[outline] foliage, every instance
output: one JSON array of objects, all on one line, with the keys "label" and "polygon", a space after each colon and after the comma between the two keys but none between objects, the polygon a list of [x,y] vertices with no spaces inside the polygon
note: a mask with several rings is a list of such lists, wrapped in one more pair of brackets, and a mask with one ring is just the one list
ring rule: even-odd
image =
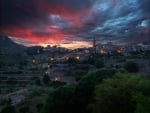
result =
[{"label": "foliage", "polygon": [[42,110],[42,113],[90,113],[90,112],[87,108],[88,104],[92,101],[94,88],[96,87],[94,86],[98,84],[105,78],[111,77],[113,76],[117,73],[124,73],[124,71],[120,70],[112,69],[108,68],[104,68],[94,72],[90,73],[84,76],[79,82],[76,87],[71,85],[67,85],[60,87],[56,88],[55,90],[51,91],[45,104]]},{"label": "foliage", "polygon": [[131,73],[135,73],[139,71],[139,69],[138,64],[132,61],[130,61],[126,63],[125,64],[124,66],[126,70]]},{"label": "foliage", "polygon": [[22,113],[29,113],[30,109],[29,106],[24,106],[22,107],[18,110]]},{"label": "foliage", "polygon": [[[145,104],[149,104],[149,100],[147,99],[150,97],[146,97],[146,95],[150,96],[150,80],[148,80],[141,76],[136,75],[122,74],[118,74],[118,75],[111,78],[104,79],[102,83],[96,86],[95,91],[94,99],[94,103],[91,106],[93,113],[133,113],[135,112],[135,107],[137,110],[137,112],[135,113],[146,113],[150,112],[149,109],[147,109],[148,107],[145,108],[144,106]],[[134,94],[137,92],[142,93],[143,97],[139,96],[137,96],[134,98],[134,102],[133,100]],[[145,100],[141,101],[142,98],[145,98]],[[148,110],[146,111],[148,112],[143,112],[144,110]],[[137,104],[137,106],[134,105]],[[139,111],[140,110],[142,111]]]},{"label": "foliage", "polygon": [[49,95],[44,104],[41,106],[40,113],[93,113],[126,113],[149,113],[149,109],[150,87],[150,80],[147,78],[143,76],[135,74],[129,74],[123,70],[108,68],[104,68],[94,72],[92,72],[86,75],[81,79],[80,79],[78,84],[76,85],[67,85],[56,87],[53,89],[49,91]]},{"label": "foliage", "polygon": [[67,63],[72,64],[78,63],[76,62],[78,61],[74,58],[70,57],[67,61]]},{"label": "foliage", "polygon": [[39,77],[35,79],[35,83],[38,87],[39,86],[41,85],[41,81]]},{"label": "foliage", "polygon": [[42,87],[34,86],[29,86],[28,90],[29,89],[30,92],[31,90],[31,96],[34,96],[32,97],[36,96],[40,96],[44,90]]},{"label": "foliage", "polygon": [[73,95],[75,90],[75,87],[72,85],[67,85],[57,88],[50,93],[45,105],[42,110],[41,113],[73,113],[72,108],[73,110],[74,104],[74,103],[72,99],[73,99]]},{"label": "foliage", "polygon": [[100,60],[99,60],[96,62],[95,63],[96,68],[103,68],[104,66],[104,62],[103,62]]},{"label": "foliage", "polygon": [[81,62],[84,64],[89,64],[94,65],[96,59],[93,58],[95,57],[89,57],[89,58],[84,60],[84,61]]},{"label": "foliage", "polygon": [[49,76],[45,74],[43,77],[43,81],[45,85],[49,85],[51,81],[50,82],[50,77]]},{"label": "foliage", "polygon": [[140,93],[136,93],[133,97],[133,101],[137,102],[136,103],[136,108],[135,113],[149,113],[150,111],[150,95],[148,96],[146,96]]},{"label": "foliage", "polygon": [[76,89],[76,93],[77,109],[79,109],[79,112],[77,113],[88,113],[88,111],[84,110],[88,107],[87,106],[92,100],[93,93],[95,86],[96,85],[100,83],[101,83],[101,81],[105,78],[111,77],[115,75],[117,73],[121,73],[122,71],[123,70],[118,70],[110,68],[104,68],[102,69],[101,69],[95,72],[90,73],[82,78],[79,82]]},{"label": "foliage", "polygon": [[7,105],[9,106],[4,107],[0,113],[16,113],[15,107],[11,105]]}]

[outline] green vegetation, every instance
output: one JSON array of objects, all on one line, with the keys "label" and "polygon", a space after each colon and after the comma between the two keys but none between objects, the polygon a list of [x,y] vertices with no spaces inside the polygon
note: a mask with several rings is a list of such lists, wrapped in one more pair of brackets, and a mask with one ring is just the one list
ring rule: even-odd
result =
[{"label": "green vegetation", "polygon": [[0,113],[16,113],[15,107],[11,105],[8,105],[4,107]]},{"label": "green vegetation", "polygon": [[19,70],[24,69],[27,65],[27,58],[20,55],[0,55],[0,70],[6,70],[7,71],[12,70],[10,71],[15,70]]},{"label": "green vegetation", "polygon": [[118,70],[109,68],[104,68],[95,72],[87,74],[81,79],[77,85],[66,85],[56,88],[50,92],[48,97],[41,111],[41,113],[111,113],[149,113],[150,111],[149,107],[150,97],[150,81],[149,79],[137,74],[129,74],[126,72],[122,70]]},{"label": "green vegetation", "polygon": [[102,68],[106,65],[103,64],[105,63],[101,61],[103,60],[99,60],[96,62],[95,63],[96,68]]},{"label": "green vegetation", "polygon": [[49,95],[45,105],[42,110],[41,113],[73,113],[73,111],[72,111],[74,107],[74,101],[72,100],[74,95],[75,87],[71,85],[66,85],[64,86],[63,86],[59,88],[54,89]]},{"label": "green vegetation", "polygon": [[[39,85],[40,86],[29,86],[28,88],[30,92],[30,96],[27,98],[25,102],[15,108],[6,104],[5,106],[0,113],[7,113],[5,112],[11,113],[11,112],[15,113],[15,110],[19,111],[23,113],[30,113],[30,112],[37,113],[93,113],[149,113],[150,111],[150,80],[148,77],[140,75],[141,74],[134,74],[126,72],[125,70],[112,68],[103,68],[93,72],[89,73],[85,75],[79,80],[77,84],[73,85],[60,83],[55,83],[48,81],[47,81],[43,84],[45,84],[50,82],[50,88],[49,86],[43,87]],[[35,108],[34,112],[32,110],[33,104]],[[45,76],[45,80],[47,80],[47,76]],[[56,84],[60,84],[61,85],[56,85]]]},{"label": "green vegetation", "polygon": [[[117,75],[111,78],[104,79],[103,82],[96,86],[95,91],[94,100],[94,104],[92,105],[93,111],[93,113],[109,113],[111,110],[111,113],[135,113],[133,112],[140,113],[146,113],[144,110],[147,110],[147,112],[148,113],[148,109],[147,108],[143,108],[142,104],[147,104],[148,104],[147,100],[146,99],[150,98],[150,97],[147,96],[150,96],[150,80],[146,80],[148,79],[142,77],[142,76],[137,75],[121,74],[117,74]],[[135,94],[140,93],[142,94],[142,97],[138,95]],[[145,102],[143,99],[141,104],[141,99],[140,101],[139,99],[145,98]],[[136,105],[137,103],[137,107],[136,109]],[[142,112],[138,111],[141,110]],[[135,111],[138,110],[137,112]],[[145,105],[147,106],[149,105]]]},{"label": "green vegetation", "polygon": [[150,96],[145,96],[145,95],[140,93],[136,93],[133,97],[133,101],[137,102],[136,103],[136,109],[135,113],[149,113],[150,111]]},{"label": "green vegetation", "polygon": [[50,82],[50,78],[46,73],[43,77],[43,82],[45,85],[49,85],[51,81]]},{"label": "green vegetation", "polygon": [[95,72],[90,73],[84,76],[79,82],[76,88],[76,95],[78,104],[75,106],[79,108],[76,109],[81,109],[77,112],[82,113],[88,113],[89,111],[87,109],[88,104],[92,101],[93,92],[96,84],[100,83],[104,78],[111,77],[115,75],[117,73],[121,71],[122,70],[118,70],[109,68],[105,68],[101,69]]}]

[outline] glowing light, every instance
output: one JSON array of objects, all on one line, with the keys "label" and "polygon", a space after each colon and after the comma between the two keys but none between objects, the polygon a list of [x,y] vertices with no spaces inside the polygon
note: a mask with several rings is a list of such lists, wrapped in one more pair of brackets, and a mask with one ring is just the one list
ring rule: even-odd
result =
[{"label": "glowing light", "polygon": [[70,59],[68,58],[70,57],[66,57],[66,60]]},{"label": "glowing light", "polygon": [[121,54],[123,52],[121,51],[123,50],[119,49],[118,48],[117,53]]},{"label": "glowing light", "polygon": [[36,61],[35,59],[34,59],[32,59],[32,63],[34,63],[35,65]]},{"label": "glowing light", "polygon": [[60,81],[61,78],[60,77],[56,77],[55,76],[54,81]]},{"label": "glowing light", "polygon": [[76,56],[76,59],[79,60],[80,60],[80,56]]},{"label": "glowing light", "polygon": [[54,57],[53,59],[51,56],[50,61],[54,61]]},{"label": "glowing light", "polygon": [[100,51],[100,55],[101,53],[102,55],[106,53],[104,49],[101,49]]}]

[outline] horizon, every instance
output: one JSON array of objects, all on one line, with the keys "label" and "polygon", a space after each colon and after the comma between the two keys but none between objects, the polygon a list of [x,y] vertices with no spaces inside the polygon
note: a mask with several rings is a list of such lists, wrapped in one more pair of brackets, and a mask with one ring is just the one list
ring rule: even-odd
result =
[{"label": "horizon", "polygon": [[[10,37],[7,38],[12,39],[10,40],[17,44],[22,45],[26,47],[29,47],[40,46],[44,48],[48,47],[48,46],[53,47],[57,46],[55,47],[62,47],[63,48],[72,50],[82,48],[93,48],[93,39],[87,42],[86,42],[85,43],[84,47],[83,44],[80,40],[80,42],[74,40],[75,43],[76,41],[77,45],[76,46],[72,44],[66,43],[59,44],[61,43],[53,44],[54,43],[40,44],[41,43],[36,44],[26,45],[16,41],[14,38]],[[105,44],[111,43],[113,45],[129,45],[129,43],[117,43],[119,44],[115,43],[114,43],[110,41],[105,42],[101,42],[97,40],[96,39],[96,43],[95,41],[96,45],[100,44],[104,45]],[[86,45],[86,43],[87,43],[89,44]],[[139,42],[138,44],[140,44]]]},{"label": "horizon", "polygon": [[83,48],[93,48],[94,44],[93,46],[94,41],[93,43],[94,39],[95,40],[95,44],[98,46],[99,45],[111,44],[110,43],[115,46],[124,46],[135,45],[142,44],[146,45],[150,45],[150,44],[149,42],[145,43],[140,42],[138,43],[117,43],[110,41],[108,41],[102,42],[94,38],[87,41],[74,41],[76,40],[72,41],[74,40],[71,41],[75,43],[74,44],[70,43],[66,42],[68,43],[54,43],[56,44],[50,43],[44,43],[32,44],[28,45],[18,42],[18,39],[14,38],[15,37],[10,37],[3,34],[1,34],[1,36],[7,39],[7,38],[10,39],[13,43],[21,45],[25,47],[33,47],[40,46],[44,48],[47,48],[48,46],[53,47],[59,47],[67,49],[72,50]]}]

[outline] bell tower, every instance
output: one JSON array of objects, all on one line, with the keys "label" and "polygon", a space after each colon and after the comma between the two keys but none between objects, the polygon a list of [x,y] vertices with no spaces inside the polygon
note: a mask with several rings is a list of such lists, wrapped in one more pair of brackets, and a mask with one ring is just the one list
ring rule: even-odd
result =
[{"label": "bell tower", "polygon": [[96,40],[94,36],[93,39],[93,52],[96,53]]}]

